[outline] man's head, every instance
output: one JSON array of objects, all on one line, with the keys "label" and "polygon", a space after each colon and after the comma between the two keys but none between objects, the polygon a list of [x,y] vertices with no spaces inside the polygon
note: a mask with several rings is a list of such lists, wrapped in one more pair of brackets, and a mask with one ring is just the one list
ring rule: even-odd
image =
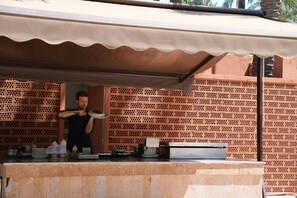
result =
[{"label": "man's head", "polygon": [[86,110],[88,103],[88,94],[84,91],[80,91],[76,93],[76,98],[79,110]]}]

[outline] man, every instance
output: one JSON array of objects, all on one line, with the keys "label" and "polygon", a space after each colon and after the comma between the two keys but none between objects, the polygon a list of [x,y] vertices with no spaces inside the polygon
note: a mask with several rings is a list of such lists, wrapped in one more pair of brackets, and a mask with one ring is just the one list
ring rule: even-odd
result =
[{"label": "man", "polygon": [[70,110],[60,111],[58,114],[59,117],[63,119],[67,119],[69,127],[68,130],[67,145],[66,145],[68,152],[72,152],[73,147],[76,146],[78,152],[82,152],[82,147],[86,148],[87,147],[91,148],[91,143],[90,132],[91,132],[93,128],[94,118],[89,115],[88,112],[87,108],[88,104],[88,95],[85,91],[80,91],[76,93],[76,100],[78,107],[78,108],[74,110]]}]

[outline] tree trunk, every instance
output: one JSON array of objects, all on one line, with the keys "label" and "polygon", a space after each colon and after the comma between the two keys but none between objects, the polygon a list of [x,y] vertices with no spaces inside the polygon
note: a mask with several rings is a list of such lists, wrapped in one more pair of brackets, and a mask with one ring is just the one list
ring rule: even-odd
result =
[{"label": "tree trunk", "polygon": [[[262,0],[261,3],[261,8],[265,13],[265,17],[273,19],[278,19],[280,15],[280,8],[281,0]],[[265,76],[273,76],[274,62],[274,57],[269,57],[265,59]]]},{"label": "tree trunk", "polygon": [[237,1],[238,5],[238,8],[243,9],[245,9],[245,0],[239,0]]},{"label": "tree trunk", "polygon": [[280,15],[280,8],[281,0],[262,0],[261,5],[261,9],[265,12],[265,16],[268,18],[274,19],[278,19]]}]

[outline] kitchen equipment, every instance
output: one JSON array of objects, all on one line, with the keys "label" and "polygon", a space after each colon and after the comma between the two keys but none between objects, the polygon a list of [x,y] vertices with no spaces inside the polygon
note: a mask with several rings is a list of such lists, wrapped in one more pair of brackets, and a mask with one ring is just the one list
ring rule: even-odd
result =
[{"label": "kitchen equipment", "polygon": [[158,152],[160,157],[168,157],[169,155],[169,151],[168,142],[160,142],[159,151],[160,152]]},{"label": "kitchen equipment", "polygon": [[110,158],[112,155],[112,153],[108,152],[104,153],[97,153],[99,159],[100,158]]},{"label": "kitchen equipment", "polygon": [[113,154],[122,153],[123,153],[127,150],[123,149],[113,149],[112,152]]},{"label": "kitchen equipment", "polygon": [[169,158],[180,158],[201,159],[226,159],[227,155],[226,154],[226,148],[228,144],[226,143],[213,143],[203,142],[199,143],[181,142],[169,142]]},{"label": "kitchen equipment", "polygon": [[37,145],[22,145],[18,148],[18,152],[19,156],[24,156],[22,157],[29,156],[29,158],[32,154],[32,149],[37,147],[35,146]]},{"label": "kitchen equipment", "polygon": [[70,158],[79,159],[87,159],[85,160],[92,159],[96,159],[100,158],[98,156],[98,154],[91,154],[75,153],[70,153],[68,154]]},{"label": "kitchen equipment", "polygon": [[6,153],[7,156],[16,156],[17,154],[17,149],[8,149]]},{"label": "kitchen equipment", "polygon": [[82,153],[85,154],[91,154],[91,148],[89,147],[84,147],[86,148],[82,148]]},{"label": "kitchen equipment", "polygon": [[32,151],[32,157],[35,158],[46,158],[47,156],[46,152],[46,148],[33,148]]},{"label": "kitchen equipment", "polygon": [[141,144],[140,146],[139,151],[140,153],[141,151],[141,157],[145,157],[152,158],[159,157],[159,155],[157,153],[157,149],[159,146],[159,138],[157,138],[147,137],[143,146],[143,149]]},{"label": "kitchen equipment", "polygon": [[125,149],[113,149],[111,155],[111,156],[116,158],[117,157],[121,158],[122,157],[127,157],[131,155],[132,154],[128,152],[127,153]]},{"label": "kitchen equipment", "polygon": [[36,145],[24,145],[20,146],[19,150],[20,148],[20,153],[30,153],[31,155],[32,151],[32,148],[36,148]]}]

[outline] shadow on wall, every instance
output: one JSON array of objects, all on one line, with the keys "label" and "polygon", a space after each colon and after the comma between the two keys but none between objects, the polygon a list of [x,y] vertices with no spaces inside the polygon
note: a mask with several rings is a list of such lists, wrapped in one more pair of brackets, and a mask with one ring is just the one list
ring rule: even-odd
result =
[{"label": "shadow on wall", "polygon": [[1,137],[0,150],[1,154],[5,154],[8,148],[16,149],[25,144],[34,144],[40,147],[46,147],[51,144],[52,141],[57,140],[58,136],[58,127],[57,112],[59,108],[60,92],[60,85],[55,83],[40,83],[32,81],[22,82],[12,79],[0,80],[0,90],[1,96],[0,101],[1,119],[0,123],[1,131],[0,133]]}]

